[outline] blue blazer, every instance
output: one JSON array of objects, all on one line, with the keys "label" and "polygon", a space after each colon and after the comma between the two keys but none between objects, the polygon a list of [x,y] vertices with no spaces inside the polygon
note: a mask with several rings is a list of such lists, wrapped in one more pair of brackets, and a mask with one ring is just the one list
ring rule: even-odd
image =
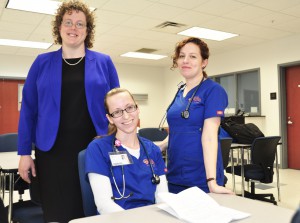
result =
[{"label": "blue blazer", "polygon": [[[59,126],[60,118],[61,89],[62,81],[62,48],[57,51],[51,52],[39,55],[33,63],[30,69],[24,85],[18,132],[18,155],[27,155],[31,154],[33,142],[41,151],[47,151],[51,149],[56,139]],[[102,135],[107,133],[108,122],[105,115],[104,102],[104,98],[107,92],[111,89],[119,86],[119,81],[117,72],[112,61],[108,55],[103,54],[86,49],[85,60],[85,90],[87,102],[87,106],[93,123],[98,135]]]}]

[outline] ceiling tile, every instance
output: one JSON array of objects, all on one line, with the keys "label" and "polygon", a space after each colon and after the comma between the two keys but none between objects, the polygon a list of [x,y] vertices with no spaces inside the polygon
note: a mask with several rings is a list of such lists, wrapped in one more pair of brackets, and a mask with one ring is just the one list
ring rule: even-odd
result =
[{"label": "ceiling tile", "polygon": [[216,16],[211,15],[199,12],[193,11],[192,11],[187,12],[189,13],[185,12],[179,15],[174,17],[173,22],[175,22],[185,24],[189,26],[189,27],[196,26],[202,26],[200,25],[211,20],[215,18]]},{"label": "ceiling tile", "polygon": [[214,29],[219,31],[230,32],[238,34],[240,33],[236,33],[234,28],[235,26],[243,24],[242,22],[227,18],[219,17],[215,17],[209,21],[203,23],[202,26],[203,28],[207,28]]},{"label": "ceiling tile", "polygon": [[104,10],[99,9],[101,10],[96,10],[96,20],[97,24],[102,24],[102,23],[118,25],[124,21],[125,21],[130,18],[131,18],[131,15],[117,12]]},{"label": "ceiling tile", "polygon": [[[29,36],[29,34],[27,33],[17,33],[12,31],[2,30],[0,27],[0,38],[2,39],[6,39],[21,40],[19,39],[23,40],[27,40]],[[1,28],[1,23],[0,26]]]},{"label": "ceiling tile", "polygon": [[89,6],[92,7],[96,8],[96,10],[100,8],[106,3],[109,1],[107,0],[90,0],[86,1]]},{"label": "ceiling tile", "polygon": [[[189,0],[185,1],[177,0],[85,0],[89,6],[95,7],[96,25],[95,40],[93,50],[102,52],[111,56],[114,62],[169,67],[171,63],[170,57],[173,53],[175,44],[187,36],[175,35],[184,29],[197,26],[240,34],[236,37],[222,41],[206,40],[212,54],[216,54],[282,38],[300,33],[300,0],[294,0]],[[55,16],[5,9],[6,1],[0,1],[0,38],[6,38],[53,42],[51,22]],[[157,61],[127,58],[119,57],[122,53],[139,49],[140,48],[151,48],[156,49],[158,54],[169,55],[165,59]],[[35,56],[39,53],[60,49],[61,45],[53,45],[47,50],[0,46],[0,54]],[[168,21],[187,25],[179,28],[169,27],[162,29],[155,26]]]},{"label": "ceiling tile", "polygon": [[13,22],[1,21],[0,19],[0,37],[2,32],[10,32],[30,34],[35,28],[35,26],[28,24],[24,24],[20,25],[19,23]]},{"label": "ceiling tile", "polygon": [[96,36],[102,34],[107,33],[111,30],[117,26],[118,25],[114,25],[103,23],[100,23],[96,24],[96,30],[95,34]]},{"label": "ceiling tile", "polygon": [[2,14],[1,17],[1,21],[14,22],[22,24],[27,24],[36,25],[40,23],[46,15],[37,13],[34,13],[17,10],[9,9],[5,9]]},{"label": "ceiling tile", "polygon": [[38,27],[32,32],[27,40],[32,41],[44,42],[48,42],[52,43],[53,41],[52,30],[49,29],[49,25],[48,27]]},{"label": "ceiling tile", "polygon": [[286,14],[294,16],[298,18],[300,18],[300,4],[297,5],[280,11],[283,13],[287,13]]},{"label": "ceiling tile", "polygon": [[247,7],[240,8],[240,9],[223,14],[223,17],[239,20],[238,21],[248,22],[250,20],[264,16],[269,14],[273,12],[271,10],[263,9],[258,7],[250,6],[245,6]]},{"label": "ceiling tile", "polygon": [[261,1],[254,2],[253,5],[264,8],[270,10],[277,11],[281,11],[291,7],[294,7],[300,4],[299,0],[275,0],[277,1],[271,0],[259,0]]},{"label": "ceiling tile", "polygon": [[0,50],[1,54],[6,54],[13,55],[17,52],[18,48],[18,47],[3,46],[0,45]]},{"label": "ceiling tile", "polygon": [[161,23],[164,22],[163,20],[148,18],[140,16],[132,16],[131,18],[123,22],[122,25],[129,27],[143,29],[151,29]]},{"label": "ceiling tile", "polygon": [[163,19],[167,21],[172,21],[173,18],[185,12],[185,13],[189,13],[184,9],[182,9],[175,7],[169,6],[161,4],[155,4],[151,6],[150,6],[146,9],[138,13],[139,15],[156,19]]},{"label": "ceiling tile", "polygon": [[153,3],[150,2],[146,0],[125,0],[127,1],[121,0],[110,0],[101,7],[101,9],[113,11],[117,12],[121,12],[127,14],[136,14],[153,4]]},{"label": "ceiling tile", "polygon": [[281,13],[279,13],[275,12],[258,18],[255,18],[249,21],[250,23],[255,24],[262,26],[273,28],[277,28],[275,27],[282,24],[284,24],[295,19],[295,17],[293,16],[288,15]]},{"label": "ceiling tile", "polygon": [[276,25],[276,28],[286,31],[293,33],[300,33],[300,28],[299,30],[300,24],[300,17],[299,19],[295,19],[291,21],[289,21],[285,23],[283,23]]},{"label": "ceiling tile", "polygon": [[144,30],[138,29],[127,27],[121,26],[117,26],[113,28],[110,31],[110,35],[117,35],[127,37],[133,37],[142,32]]},{"label": "ceiling tile", "polygon": [[199,6],[201,4],[207,2],[207,0],[190,0],[186,1],[180,0],[159,0],[161,1],[157,1],[160,3],[176,7],[187,9],[194,9],[194,8]]},{"label": "ceiling tile", "polygon": [[167,36],[169,35],[166,33],[160,32],[158,31],[148,30],[143,32],[142,32],[136,35],[136,37],[147,40],[158,41],[162,40],[163,39]]},{"label": "ceiling tile", "polygon": [[223,1],[217,0],[210,0],[200,6],[195,8],[194,10],[197,11],[213,15],[222,16],[225,14],[233,12],[237,10],[239,10],[244,7],[247,6],[246,4],[242,3],[232,0],[221,0]]}]

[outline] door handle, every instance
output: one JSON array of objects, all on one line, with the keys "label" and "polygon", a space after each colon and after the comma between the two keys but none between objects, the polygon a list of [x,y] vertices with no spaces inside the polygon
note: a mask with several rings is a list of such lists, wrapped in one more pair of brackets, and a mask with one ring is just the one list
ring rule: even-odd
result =
[{"label": "door handle", "polygon": [[287,123],[290,125],[294,123],[293,122],[289,120]]}]

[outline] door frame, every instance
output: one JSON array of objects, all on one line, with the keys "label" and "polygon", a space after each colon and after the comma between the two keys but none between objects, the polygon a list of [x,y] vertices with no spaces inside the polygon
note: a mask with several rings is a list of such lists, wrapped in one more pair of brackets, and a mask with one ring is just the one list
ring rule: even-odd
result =
[{"label": "door frame", "polygon": [[281,140],[282,144],[280,152],[280,168],[284,169],[288,168],[288,159],[287,138],[287,122],[286,101],[286,83],[285,79],[286,73],[286,69],[293,66],[298,66],[300,65],[300,61],[296,61],[294,62],[286,63],[278,65],[279,77],[278,84],[279,82],[279,87],[278,91],[280,96],[279,99],[279,108],[280,106],[279,113],[280,117],[279,119],[279,123],[281,134]]}]

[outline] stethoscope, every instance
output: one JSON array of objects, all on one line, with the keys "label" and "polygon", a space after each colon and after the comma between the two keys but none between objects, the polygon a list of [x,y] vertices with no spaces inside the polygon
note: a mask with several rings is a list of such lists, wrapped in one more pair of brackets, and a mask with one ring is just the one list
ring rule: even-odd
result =
[{"label": "stethoscope", "polygon": [[[122,164],[121,166],[122,172],[122,176],[123,186],[122,184],[123,190],[122,194],[116,182],[114,174],[112,170],[112,164],[110,170],[111,172],[114,184],[120,197],[116,197],[112,196],[111,199],[115,200],[119,200],[128,198],[132,196],[133,194],[133,192],[131,192],[127,195],[125,195],[126,186],[124,170],[124,166]],[[147,150],[144,144],[140,138],[141,137],[137,136],[140,143],[147,157],[148,162],[152,173],[151,182],[156,185],[160,183],[160,177],[156,174],[155,174],[150,158]],[[116,145],[116,139],[115,137],[112,141],[112,145],[113,149],[114,152],[118,153],[119,151]]]},{"label": "stethoscope", "polygon": [[[188,119],[190,115],[189,109],[194,98],[197,92],[204,80],[204,76],[203,76],[201,81],[198,85],[194,92],[193,93],[191,98],[190,98],[188,103],[184,111],[181,112],[181,117],[185,119]],[[172,101],[168,107],[159,125],[159,129],[162,129],[162,127],[166,119],[166,117],[167,113],[170,108],[174,103],[178,93],[182,89],[187,85],[182,82],[181,81],[178,85],[178,89]]]},{"label": "stethoscope", "polygon": [[[181,112],[181,117],[185,119],[188,119],[190,115],[189,109],[192,102],[195,96],[195,95],[200,87],[204,80],[204,76],[203,76],[201,81],[198,85],[197,87],[193,93],[191,98],[190,98],[185,110]],[[177,92],[171,105],[173,104],[175,99],[178,92]]]}]

